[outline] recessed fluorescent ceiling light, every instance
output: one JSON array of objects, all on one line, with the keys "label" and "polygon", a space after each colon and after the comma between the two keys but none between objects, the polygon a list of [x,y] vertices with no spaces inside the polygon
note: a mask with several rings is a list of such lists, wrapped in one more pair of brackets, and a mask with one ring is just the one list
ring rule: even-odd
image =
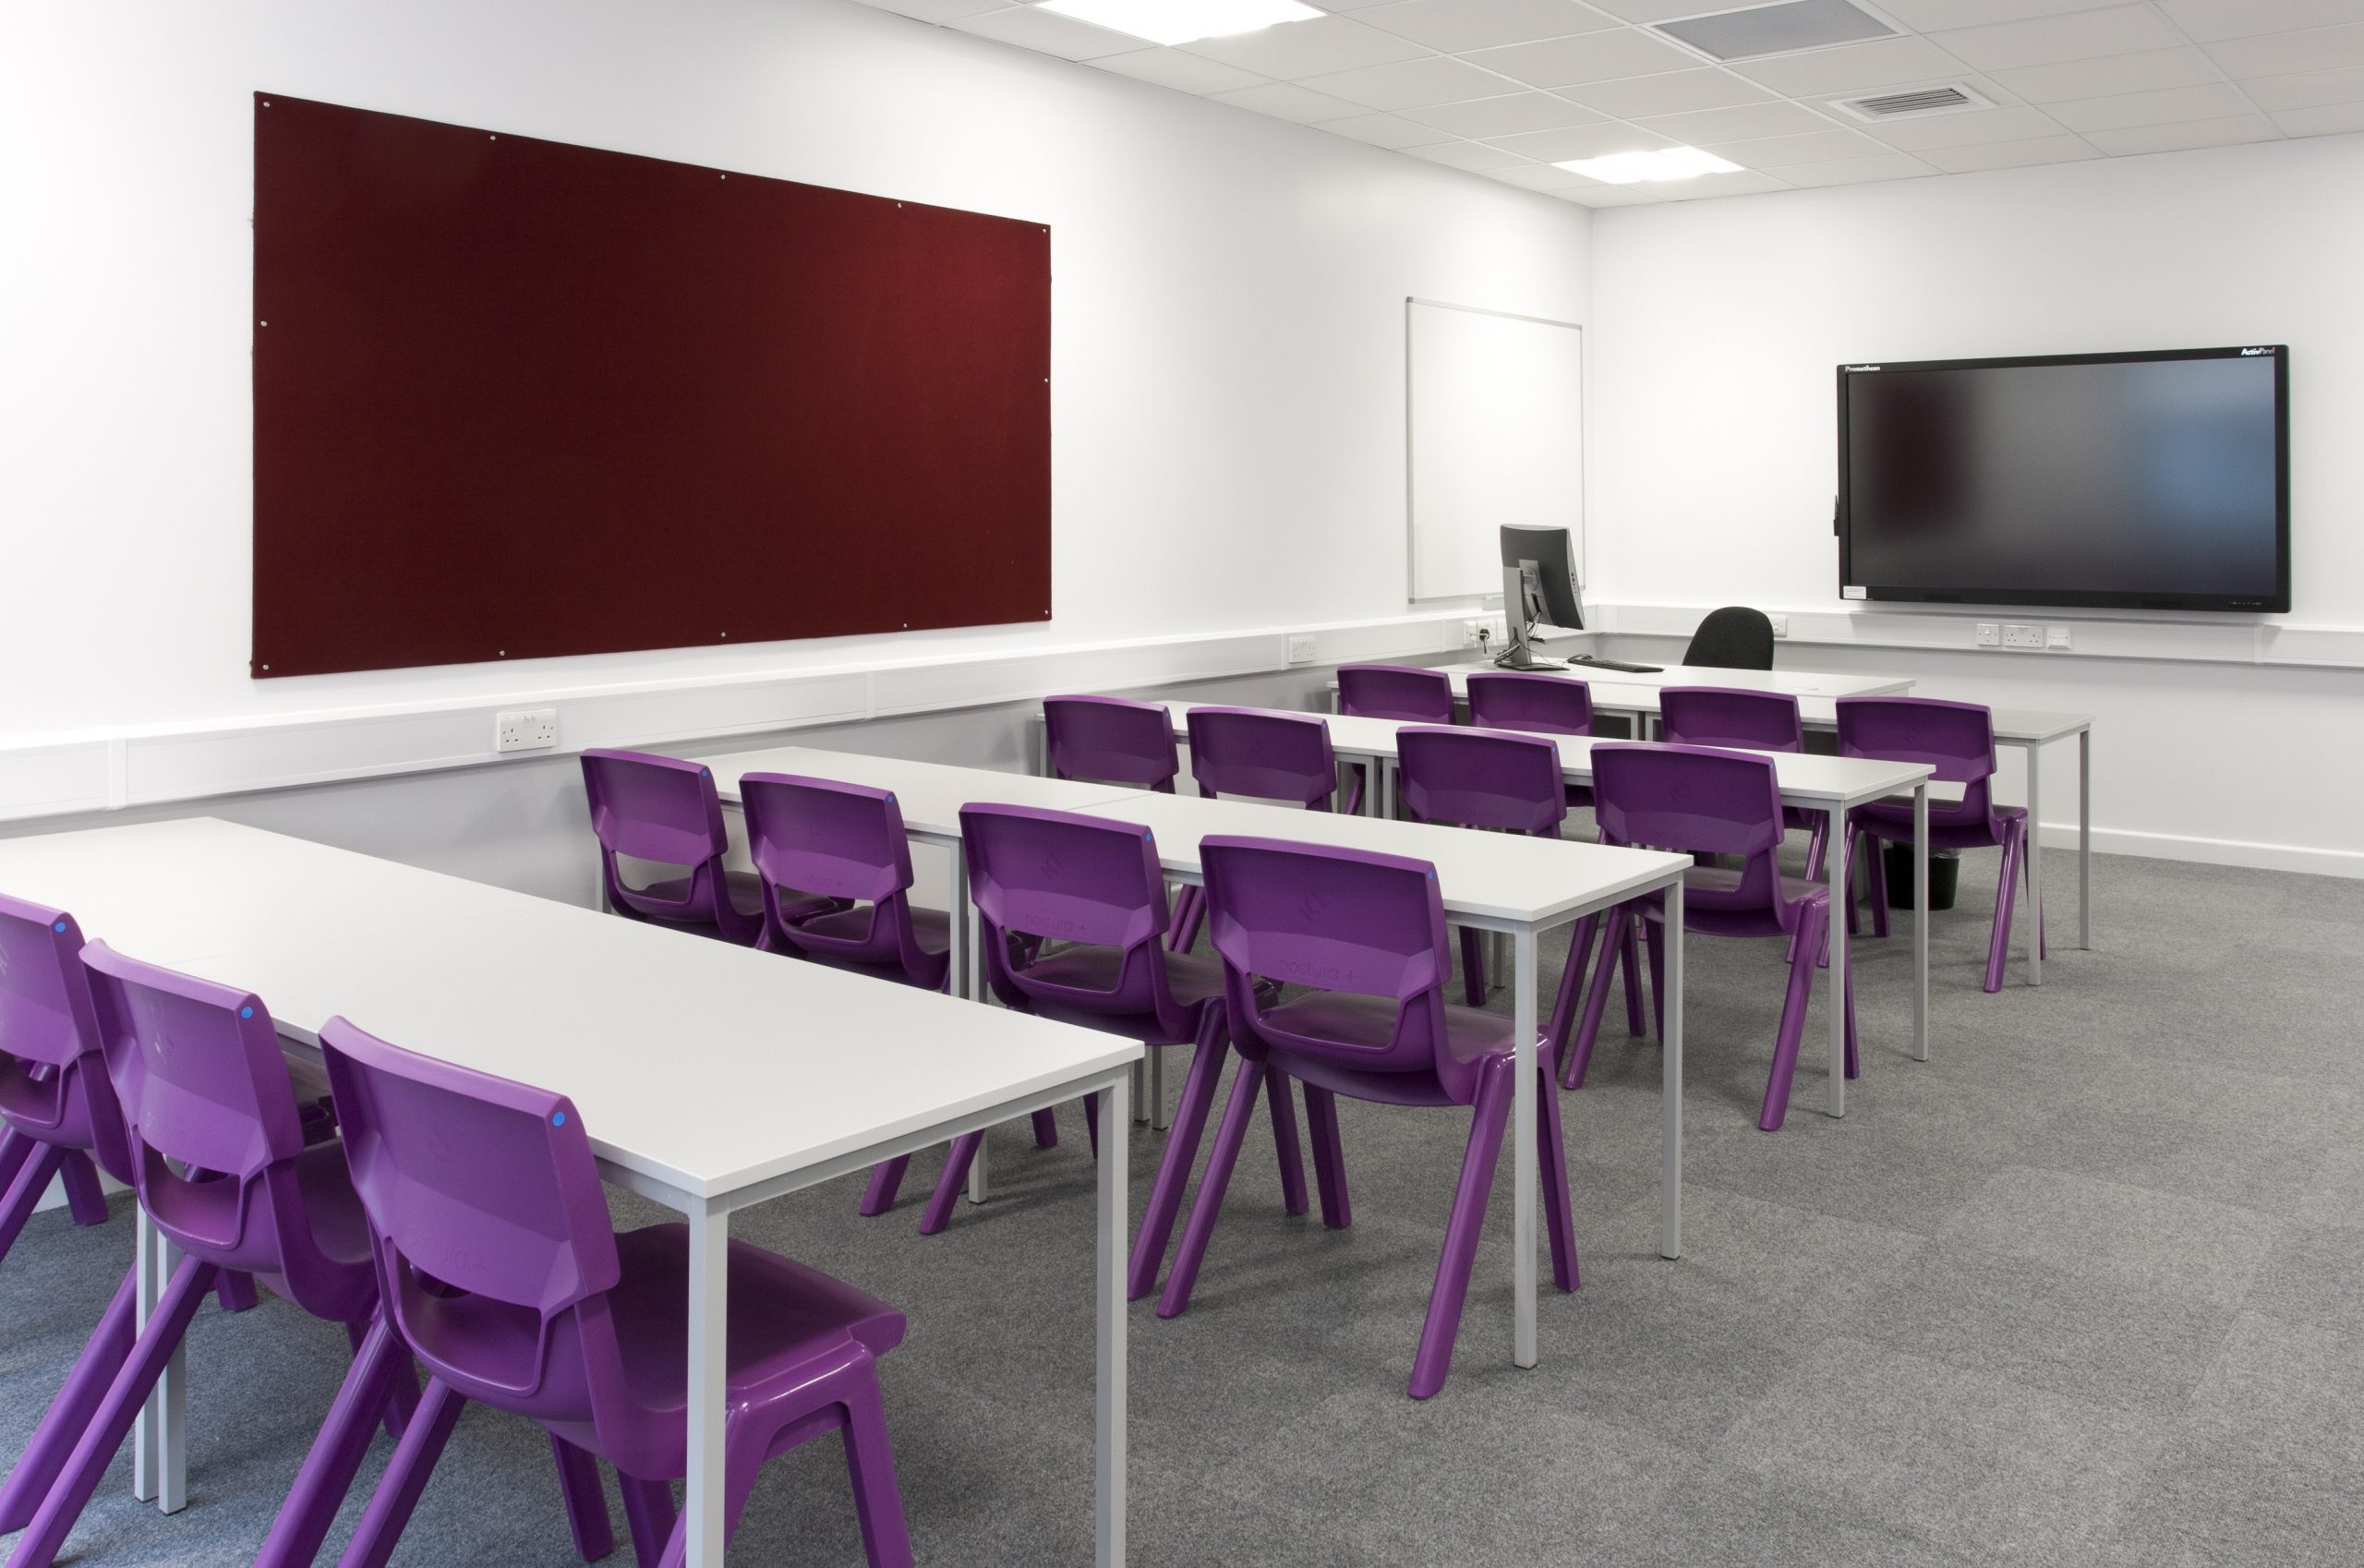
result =
[{"label": "recessed fluorescent ceiling light", "polygon": [[1297,0],[1042,0],[1039,8],[1167,45],[1253,31],[1280,24],[1318,18],[1326,14]]},{"label": "recessed fluorescent ceiling light", "polygon": [[1617,185],[1685,179],[1707,174],[1741,172],[1741,165],[1695,148],[1679,147],[1658,151],[1640,151],[1559,163],[1555,166],[1607,184]]}]

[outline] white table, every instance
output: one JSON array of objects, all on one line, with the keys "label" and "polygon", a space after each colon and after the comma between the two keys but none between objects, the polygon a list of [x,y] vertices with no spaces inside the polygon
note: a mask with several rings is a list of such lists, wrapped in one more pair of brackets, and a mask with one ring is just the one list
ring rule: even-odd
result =
[{"label": "white table", "polygon": [[2079,764],[2078,873],[2080,901],[2079,948],[2091,950],[2091,875],[2093,850],[2091,806],[2093,715],[2014,709],[1994,709],[1993,721],[1997,747],[2025,750],[2029,832],[2027,850],[2034,904],[2028,949],[2030,984],[2042,984],[2042,935],[2045,892],[2041,840],[2041,753],[2044,746],[2073,736],[2078,740]]},{"label": "white table", "polygon": [[[260,995],[283,1033],[302,1045],[335,1013],[397,1043],[461,1065],[561,1090],[580,1106],[604,1177],[685,1214],[691,1233],[687,1562],[706,1568],[722,1563],[727,1240],[731,1212],[1089,1092],[1103,1097],[1094,1276],[1098,1316],[1097,1562],[1119,1565],[1125,1557],[1127,1120],[1117,1108],[1140,1047],[1110,1036],[867,979],[216,821],[200,819],[0,841],[0,888],[74,911],[87,937]],[[169,1512],[185,1497],[178,1389],[152,1405],[145,1471]],[[171,1261],[142,1223],[142,1313]],[[692,1073],[706,1092],[651,1092],[661,1073]]]},{"label": "white table", "polygon": [[1681,1156],[1683,962],[1683,878],[1688,857],[1192,796],[1142,793],[1122,802],[1089,808],[1087,814],[1149,826],[1166,874],[1188,882],[1203,883],[1199,844],[1208,835],[1249,835],[1380,852],[1428,861],[1436,867],[1444,911],[1455,923],[1510,935],[1514,948],[1514,1361],[1523,1368],[1536,1365],[1538,1115],[1535,1055],[1538,1025],[1538,947],[1539,933],[1654,890],[1664,890],[1669,912],[1662,1074],[1661,1252],[1670,1259],[1681,1256]]},{"label": "white table", "polygon": [[[1617,704],[1600,699],[1600,686],[1654,690],[1669,686],[1714,686],[1784,694],[1800,697],[1829,699],[1852,695],[1891,694],[1909,692],[1914,681],[1905,677],[1790,670],[1752,670],[1672,665],[1654,670],[1629,672],[1580,664],[1541,672],[1580,678],[1594,685],[1596,707],[1614,707]],[[1496,672],[1502,668],[1490,660],[1470,660],[1435,667],[1453,680],[1456,694],[1465,696],[1465,677],[1472,672]]]}]

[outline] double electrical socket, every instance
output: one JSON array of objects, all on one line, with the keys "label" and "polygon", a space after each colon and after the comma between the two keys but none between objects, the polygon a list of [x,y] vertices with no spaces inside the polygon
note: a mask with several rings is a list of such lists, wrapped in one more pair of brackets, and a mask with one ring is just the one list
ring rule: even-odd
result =
[{"label": "double electrical socket", "polygon": [[554,748],[558,743],[559,711],[555,706],[537,709],[503,712],[497,714],[496,752],[503,754]]},{"label": "double electrical socket", "polygon": [[1314,662],[1318,657],[1316,638],[1310,635],[1293,635],[1287,641],[1287,654],[1289,664],[1296,665]]},{"label": "double electrical socket", "polygon": [[2072,648],[2071,628],[2062,625],[2045,625],[2031,623],[2008,623],[1979,622],[1975,625],[1976,645],[1984,647],[2002,647],[2020,650],[2068,650]]},{"label": "double electrical socket", "polygon": [[1461,645],[1465,647],[1500,647],[1506,645],[1508,639],[1506,618],[1501,615],[1472,618],[1463,622],[1463,636]]}]

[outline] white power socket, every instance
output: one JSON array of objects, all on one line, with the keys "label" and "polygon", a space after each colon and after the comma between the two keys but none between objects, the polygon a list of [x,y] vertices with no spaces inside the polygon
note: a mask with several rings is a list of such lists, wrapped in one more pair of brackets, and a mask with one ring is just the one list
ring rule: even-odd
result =
[{"label": "white power socket", "polygon": [[1506,620],[1500,616],[1484,616],[1464,621],[1462,646],[1486,648],[1502,646],[1507,640]]},{"label": "white power socket", "polygon": [[1318,656],[1316,637],[1310,635],[1295,635],[1288,638],[1287,652],[1289,663],[1293,665],[1315,662]]},{"label": "white power socket", "polygon": [[2006,648],[2041,650],[2044,645],[2044,629],[2042,625],[2020,623],[2004,623],[2002,628],[2003,645]]},{"label": "white power socket", "polygon": [[1997,622],[1976,622],[1975,627],[1975,639],[1977,646],[1995,647],[2001,645],[2001,629]]},{"label": "white power socket", "polygon": [[2071,650],[2071,627],[2061,625],[2049,625],[2046,630],[2045,648],[2053,650]]},{"label": "white power socket", "polygon": [[1773,636],[1778,639],[1786,639],[1788,633],[1786,615],[1771,615],[1769,619]]},{"label": "white power socket", "polygon": [[555,706],[538,709],[501,712],[497,715],[496,752],[501,754],[548,749],[557,746],[559,738],[559,711]]}]

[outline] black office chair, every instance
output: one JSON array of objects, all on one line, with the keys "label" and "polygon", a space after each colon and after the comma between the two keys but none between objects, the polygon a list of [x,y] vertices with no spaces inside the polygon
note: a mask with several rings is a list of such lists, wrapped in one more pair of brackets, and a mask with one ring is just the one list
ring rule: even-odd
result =
[{"label": "black office chair", "polygon": [[1700,623],[1681,661],[1686,666],[1739,669],[1771,670],[1774,660],[1774,636],[1771,621],[1765,613],[1750,607],[1728,606],[1712,610]]}]

